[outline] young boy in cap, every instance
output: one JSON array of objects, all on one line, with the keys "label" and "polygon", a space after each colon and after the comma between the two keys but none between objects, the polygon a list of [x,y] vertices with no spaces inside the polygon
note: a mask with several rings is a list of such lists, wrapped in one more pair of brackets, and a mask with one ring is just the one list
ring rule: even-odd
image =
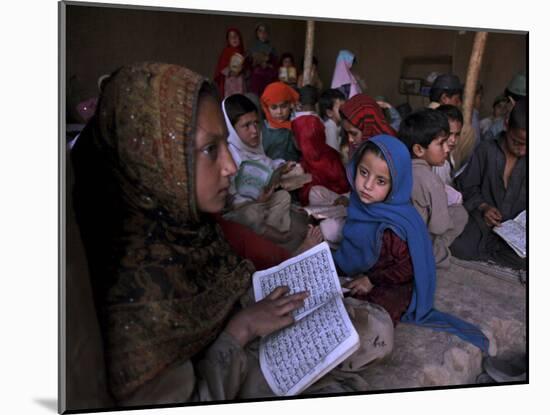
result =
[{"label": "young boy in cap", "polygon": [[484,141],[474,154],[465,171],[457,180],[457,184],[463,195],[465,208],[469,211],[469,219],[463,234],[453,242],[451,249],[454,256],[467,260],[485,260],[490,259],[502,265],[517,269],[526,269],[526,261],[518,256],[492,229],[507,220],[514,218],[526,208],[527,176],[526,156],[527,136],[527,99],[519,99],[515,105],[506,124],[506,131],[502,132],[496,140]]},{"label": "young boy in cap", "polygon": [[460,80],[456,75],[450,74],[442,74],[435,79],[430,90],[430,99],[431,101],[428,107],[434,109],[443,104],[453,105],[457,107],[460,107],[462,103],[462,98],[463,86],[460,82]]},{"label": "young boy in cap", "polygon": [[504,92],[504,96],[507,101],[506,112],[502,120],[498,120],[493,124],[489,130],[487,130],[483,136],[483,141],[488,140],[497,139],[501,133],[505,130],[505,121],[516,102],[521,99],[527,97],[526,82],[526,77],[524,71],[519,73],[515,74],[507,85]]},{"label": "young boy in cap", "polygon": [[449,248],[450,244],[461,234],[468,220],[467,212],[460,203],[449,203],[445,183],[431,170],[435,166],[443,166],[449,155],[448,139],[450,130],[447,117],[443,112],[427,108],[413,113],[403,120],[399,130],[398,137],[408,148],[412,158],[413,187],[411,197],[411,201],[426,224],[432,240],[433,252],[437,268],[449,268],[451,254]]}]

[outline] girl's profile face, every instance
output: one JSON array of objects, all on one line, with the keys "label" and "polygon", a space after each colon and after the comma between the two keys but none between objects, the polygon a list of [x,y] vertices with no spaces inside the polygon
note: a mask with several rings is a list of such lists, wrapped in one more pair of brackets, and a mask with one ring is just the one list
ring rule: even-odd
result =
[{"label": "girl's profile face", "polygon": [[228,35],[228,42],[231,47],[235,48],[239,46],[240,44],[240,39],[237,33],[233,31],[230,31]]},{"label": "girl's profile face", "polygon": [[259,41],[260,40],[261,42],[265,42],[268,40],[269,36],[269,35],[265,26],[259,26],[257,30],[256,31],[256,35]]},{"label": "girl's profile face", "polygon": [[247,145],[254,148],[260,145],[260,132],[258,114],[254,111],[245,114],[238,118],[238,120],[235,124],[234,127],[241,140]]},{"label": "girl's profile face", "polygon": [[272,104],[268,107],[271,117],[279,121],[287,121],[290,117],[290,113],[291,109],[289,101],[284,101],[278,103]]},{"label": "girl's profile face", "polygon": [[226,140],[228,134],[219,104],[213,97],[206,96],[199,99],[197,118],[197,128],[195,136],[195,155],[196,193],[198,209],[203,212],[212,213],[220,212],[224,207],[230,184],[230,177],[236,173],[236,166],[228,149]]},{"label": "girl's profile face", "polygon": [[382,202],[386,199],[391,189],[391,176],[386,161],[370,151],[366,151],[363,155],[357,166],[355,181],[355,188],[361,201],[366,204]]},{"label": "girl's profile face", "polygon": [[342,122],[342,127],[345,131],[347,135],[349,143],[354,145],[358,145],[362,140],[362,131],[356,127],[351,124],[347,119],[343,119]]}]

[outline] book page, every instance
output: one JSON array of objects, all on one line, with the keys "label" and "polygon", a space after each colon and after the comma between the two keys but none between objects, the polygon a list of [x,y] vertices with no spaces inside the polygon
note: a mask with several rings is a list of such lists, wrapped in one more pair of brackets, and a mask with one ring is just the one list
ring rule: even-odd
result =
[{"label": "book page", "polygon": [[526,229],[527,225],[526,224],[526,210],[523,211],[514,218],[514,222],[515,221]]},{"label": "book page", "polygon": [[331,205],[327,206],[317,205],[310,205],[303,208],[307,213],[317,219],[335,218],[339,217],[343,217],[347,216],[347,207],[340,205]]},{"label": "book page", "polygon": [[250,160],[246,160],[241,163],[237,176],[235,178],[235,185],[239,194],[256,199],[257,199],[270,179],[272,172],[271,168],[255,161]]},{"label": "book page", "polygon": [[328,243],[324,242],[299,255],[284,262],[277,266],[263,271],[259,271],[253,274],[253,283],[255,299],[258,301],[270,294],[278,286],[288,286],[291,294],[303,291],[308,291],[309,295],[304,302],[304,306],[294,312],[295,321],[301,319],[311,311],[330,300],[336,296],[342,298],[342,292]]},{"label": "book page", "polygon": [[507,221],[503,223],[499,226],[495,226],[492,230],[496,233],[508,243],[520,257],[524,258],[526,255],[526,228],[521,223],[521,218],[517,222],[516,219]]},{"label": "book page", "polygon": [[303,187],[303,185],[308,183],[312,181],[312,175],[307,173],[306,174],[281,177],[280,184],[282,188],[288,191],[296,190],[297,189]]},{"label": "book page", "polygon": [[359,346],[359,337],[350,320],[341,298],[337,296],[301,320],[286,328],[263,338],[260,344],[260,364],[263,374],[274,393],[280,396],[289,396],[298,394],[323,376],[352,354]]}]

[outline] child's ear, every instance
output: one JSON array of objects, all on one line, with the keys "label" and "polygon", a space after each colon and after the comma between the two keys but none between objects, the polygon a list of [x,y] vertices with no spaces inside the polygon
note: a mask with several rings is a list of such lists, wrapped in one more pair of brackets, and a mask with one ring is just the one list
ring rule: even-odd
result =
[{"label": "child's ear", "polygon": [[425,151],[424,147],[423,147],[419,144],[414,144],[412,147],[413,155],[414,153],[415,157],[420,158],[424,155]]}]

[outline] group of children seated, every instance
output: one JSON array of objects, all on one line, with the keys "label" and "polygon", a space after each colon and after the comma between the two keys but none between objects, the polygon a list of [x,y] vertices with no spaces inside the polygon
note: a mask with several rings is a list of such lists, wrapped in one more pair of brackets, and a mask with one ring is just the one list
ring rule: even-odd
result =
[{"label": "group of children seated", "polygon": [[[303,79],[273,80],[263,86],[268,69],[275,69],[275,51],[269,44],[266,26],[258,25],[256,34],[258,39],[252,53],[265,55],[263,61],[255,55],[252,67],[252,93],[228,93],[231,75],[217,79],[223,99],[222,107],[229,134],[229,149],[239,171],[232,179],[229,201],[220,222],[227,238],[237,251],[268,267],[324,240],[330,244],[339,273],[352,278],[347,284],[352,295],[382,305],[396,324],[407,312],[414,286],[417,293],[434,288],[418,286],[435,284],[436,269],[448,269],[452,255],[467,260],[490,260],[507,267],[524,270],[527,264],[492,229],[526,209],[526,98],[508,98],[504,129],[488,139],[481,139],[467,158],[457,163],[455,153],[464,123],[461,107],[462,86],[455,75],[445,74],[435,80],[429,107],[418,110],[401,119],[391,105],[362,93],[361,84],[350,70],[355,58],[350,51],[341,51],[337,59],[331,88],[320,92],[318,76],[303,86]],[[269,174],[269,183],[254,195],[243,185],[246,169],[251,165]],[[284,186],[285,178],[308,176],[298,189]],[[307,218],[303,208],[327,208],[326,213]],[[497,131],[490,119],[484,122],[485,131]],[[241,34],[230,28],[227,41],[235,49],[232,33]],[[221,73],[231,74],[231,68],[218,66]],[[293,63],[293,57],[286,55],[284,61]],[[266,254],[273,260],[264,261]]]}]

